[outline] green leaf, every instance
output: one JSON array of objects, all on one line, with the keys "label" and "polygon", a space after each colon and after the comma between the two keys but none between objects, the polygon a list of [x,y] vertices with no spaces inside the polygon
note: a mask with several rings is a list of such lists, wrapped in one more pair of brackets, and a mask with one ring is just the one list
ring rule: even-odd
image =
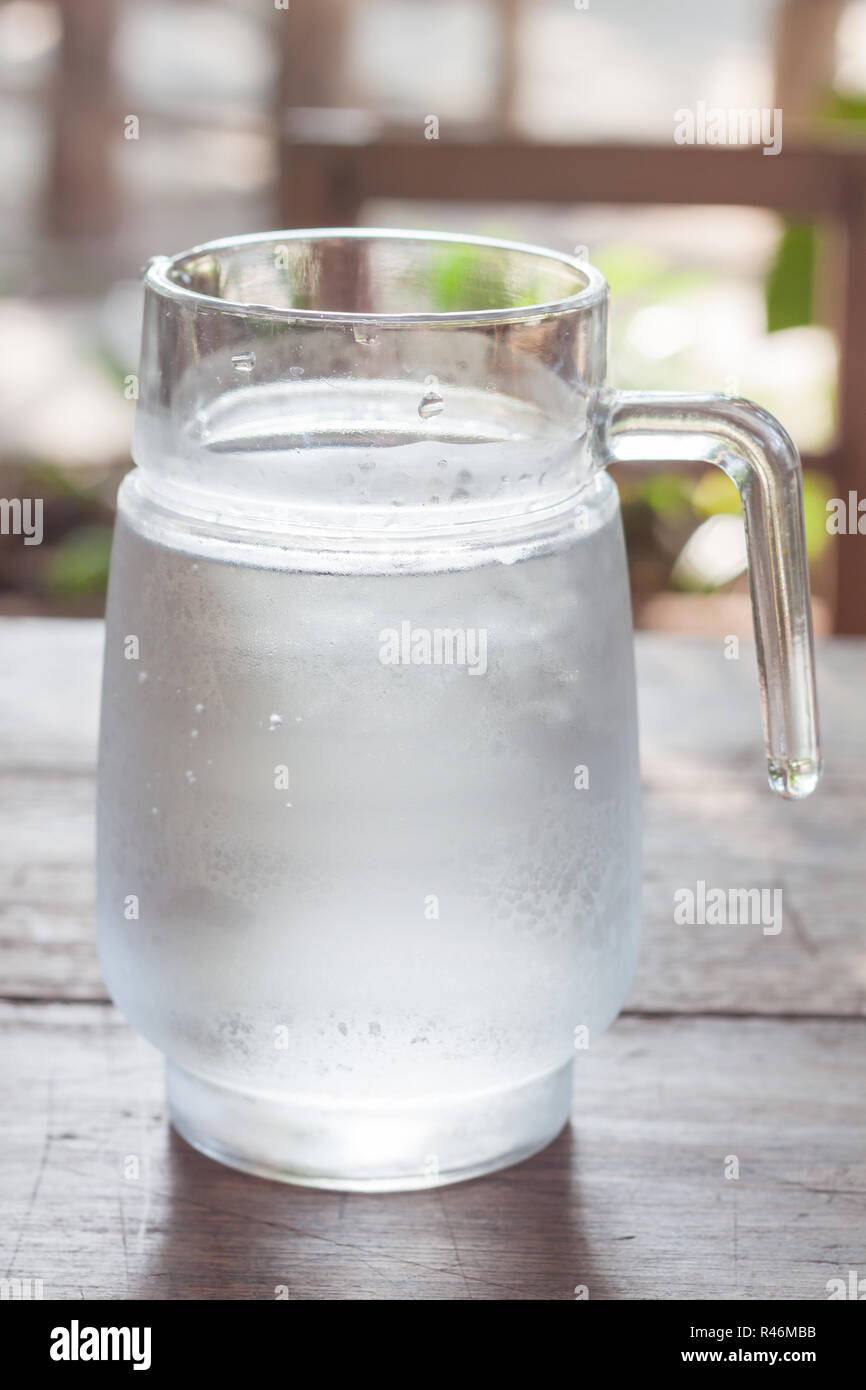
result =
[{"label": "green leaf", "polygon": [[712,468],[702,476],[695,486],[692,495],[692,504],[699,515],[704,518],[719,514],[740,514],[741,506],[738,490],[732,480],[718,468]]},{"label": "green leaf", "polygon": [[776,332],[787,328],[811,324],[814,320],[814,302],[817,235],[815,226],[811,223],[788,221],[778,246],[775,259],[767,277],[766,290],[767,332]]},{"label": "green leaf", "polygon": [[821,555],[831,540],[827,530],[827,501],[834,495],[834,486],[826,475],[811,470],[803,474],[803,495],[805,530],[807,549],[810,560],[814,561]]},{"label": "green leaf", "polygon": [[104,525],[90,525],[68,532],[57,545],[47,565],[46,586],[50,593],[62,597],[95,595],[104,592],[107,582],[112,533],[111,527]]},{"label": "green leaf", "polygon": [[543,302],[545,296],[539,285],[530,285],[524,293],[518,296],[508,282],[504,268],[495,267],[485,249],[469,245],[443,249],[436,254],[431,270],[431,293],[436,312],[453,312],[523,307]]},{"label": "green leaf", "polygon": [[857,125],[866,124],[866,97],[858,94],[851,94],[834,91],[829,96],[822,116],[827,122],[842,121]]}]

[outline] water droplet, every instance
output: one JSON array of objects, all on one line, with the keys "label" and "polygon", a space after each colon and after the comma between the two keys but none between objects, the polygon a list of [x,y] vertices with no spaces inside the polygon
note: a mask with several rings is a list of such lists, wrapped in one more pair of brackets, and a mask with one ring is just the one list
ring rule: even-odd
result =
[{"label": "water droplet", "polygon": [[299,723],[302,722],[302,716],[296,714],[295,718],[295,722]]},{"label": "water droplet", "polygon": [[448,465],[448,459],[442,459],[438,462],[437,467],[441,470],[447,469]]},{"label": "water droplet", "polygon": [[300,366],[292,366],[289,370],[289,376],[296,379],[304,376],[304,368]]},{"label": "water droplet", "polygon": [[577,244],[574,248],[573,253],[574,257],[579,260],[589,260],[589,248],[584,244]]},{"label": "water droplet", "polygon": [[363,345],[373,346],[379,343],[378,335],[373,328],[363,324],[358,323],[353,326],[353,333],[356,342]]},{"label": "water droplet", "polygon": [[273,731],[282,725],[282,717],[278,714],[274,713],[270,715],[269,722],[269,730]]},{"label": "water droplet", "polygon": [[231,361],[234,368],[237,372],[247,373],[251,373],[256,363],[255,352],[247,351],[232,356]]},{"label": "water droplet", "polygon": [[442,396],[437,392],[432,390],[425,393],[418,405],[418,415],[423,419],[427,419],[439,415],[444,410],[444,402]]},{"label": "water droplet", "polygon": [[195,706],[195,711],[198,713],[204,712],[206,706],[202,703],[197,703]]},{"label": "water droplet", "polygon": [[195,774],[191,770],[187,770],[185,774],[187,780],[189,784],[193,784],[197,781]]},{"label": "water droplet", "polygon": [[139,684],[143,684],[147,681],[148,677],[148,671],[141,671],[138,675],[138,680]]},{"label": "water droplet", "polygon": [[194,562],[191,567],[193,573],[198,573],[199,566],[197,562]]},{"label": "water droplet", "polygon": [[197,739],[199,735],[199,732],[197,728],[195,728],[190,731],[190,739]]},{"label": "water droplet", "polygon": [[154,806],[152,807],[151,808],[151,813],[152,815],[156,815],[160,812],[158,812],[158,807]]}]

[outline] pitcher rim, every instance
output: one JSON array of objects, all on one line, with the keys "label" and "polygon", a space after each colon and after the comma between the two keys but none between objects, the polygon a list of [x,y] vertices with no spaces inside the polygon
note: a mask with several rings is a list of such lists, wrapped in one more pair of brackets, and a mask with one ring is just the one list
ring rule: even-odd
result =
[{"label": "pitcher rim", "polygon": [[[431,326],[454,324],[477,326],[518,323],[592,308],[606,300],[609,286],[600,271],[587,260],[535,244],[476,235],[415,229],[326,227],[277,230],[225,237],[203,242],[176,254],[152,256],[141,270],[145,286],[165,298],[253,318],[336,325],[375,324],[384,328],[423,325]],[[185,260],[210,253],[268,242],[337,240],[372,241],[378,239],[438,243],[455,247],[468,246],[528,255],[567,266],[586,282],[571,295],[528,305],[478,310],[425,311],[406,313],[389,313],[283,307],[228,299],[195,290],[170,278]]]}]

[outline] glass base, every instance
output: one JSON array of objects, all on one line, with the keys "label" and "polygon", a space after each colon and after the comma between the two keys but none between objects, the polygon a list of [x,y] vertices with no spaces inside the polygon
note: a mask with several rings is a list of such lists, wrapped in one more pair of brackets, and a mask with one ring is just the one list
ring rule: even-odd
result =
[{"label": "glass base", "polygon": [[562,1130],[570,1112],[572,1061],[561,1067],[512,1088],[428,1101],[421,1099],[387,1105],[373,1101],[363,1105],[293,1099],[240,1091],[197,1076],[167,1063],[167,1090],[171,1123],[182,1137],[205,1155],[245,1172],[303,1186],[352,1191],[382,1192],[431,1188],[473,1178],[519,1162],[544,1148]]}]

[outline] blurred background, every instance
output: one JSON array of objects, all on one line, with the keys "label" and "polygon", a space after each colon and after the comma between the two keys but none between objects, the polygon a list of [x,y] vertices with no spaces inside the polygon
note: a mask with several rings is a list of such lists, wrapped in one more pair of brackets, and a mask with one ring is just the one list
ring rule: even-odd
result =
[{"label": "blurred background", "polygon": [[[613,291],[610,378],[615,386],[719,390],[750,397],[781,417],[805,461],[807,528],[818,633],[866,631],[866,544],[828,532],[828,500],[866,487],[866,3],[862,0],[732,0],[706,7],[683,0],[346,0],[0,0],[0,497],[44,497],[45,541],[39,546],[0,536],[0,613],[90,615],[102,611],[116,486],[128,466],[140,316],[139,268],[151,254],[173,252],[210,238],[283,226],[359,223],[485,232],[569,250],[585,244]],[[638,623],[719,635],[751,631],[742,531],[734,488],[718,470],[658,471],[620,476]],[[676,143],[676,112],[709,108],[782,109],[783,152]]]}]

